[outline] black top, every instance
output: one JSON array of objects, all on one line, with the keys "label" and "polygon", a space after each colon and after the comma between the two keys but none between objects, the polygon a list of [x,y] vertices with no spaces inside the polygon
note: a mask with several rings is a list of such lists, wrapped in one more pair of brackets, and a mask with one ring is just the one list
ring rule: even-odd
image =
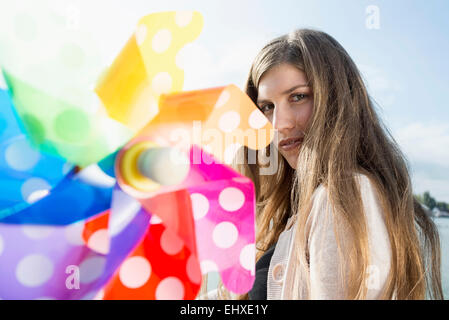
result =
[{"label": "black top", "polygon": [[256,263],[255,272],[255,279],[254,284],[252,288],[248,293],[250,300],[267,300],[267,280],[269,267],[271,259],[275,249],[276,243],[268,249]]}]

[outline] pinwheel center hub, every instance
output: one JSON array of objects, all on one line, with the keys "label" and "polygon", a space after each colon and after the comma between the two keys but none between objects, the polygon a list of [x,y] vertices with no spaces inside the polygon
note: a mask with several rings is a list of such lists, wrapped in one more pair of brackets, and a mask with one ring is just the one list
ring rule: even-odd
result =
[{"label": "pinwheel center hub", "polygon": [[140,191],[147,192],[155,191],[162,186],[170,186],[179,184],[184,181],[188,174],[190,166],[189,160],[185,155],[175,148],[171,147],[166,147],[160,146],[150,141],[143,141],[135,144],[125,151],[120,162],[120,173],[125,183],[134,188]]}]

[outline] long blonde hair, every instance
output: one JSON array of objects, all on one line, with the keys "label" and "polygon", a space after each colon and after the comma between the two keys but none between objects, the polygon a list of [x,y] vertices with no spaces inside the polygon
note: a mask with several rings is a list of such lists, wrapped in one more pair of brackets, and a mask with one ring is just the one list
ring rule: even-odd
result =
[{"label": "long blonde hair", "polygon": [[[379,119],[358,68],[343,47],[332,37],[326,33],[311,29],[299,29],[291,33],[274,39],[259,52],[251,68],[245,89],[250,98],[256,103],[260,78],[271,68],[282,63],[291,64],[306,74],[313,91],[314,106],[305,139],[299,152],[296,171],[292,169],[281,155],[277,155],[279,167],[275,175],[260,175],[261,163],[248,163],[249,154],[263,152],[270,156],[271,145],[260,152],[243,147],[240,151],[245,159],[244,164],[234,164],[234,168],[251,179],[255,184],[257,201],[256,216],[256,261],[260,258],[267,249],[277,242],[279,236],[286,226],[289,216],[297,214],[295,246],[299,263],[307,260],[306,223],[310,210],[312,193],[321,184],[325,184],[335,218],[346,224],[355,239],[343,267],[348,271],[345,294],[347,299],[362,299],[366,297],[366,284],[369,262],[369,250],[366,221],[360,191],[353,177],[353,172],[361,172],[367,175],[379,194],[392,252],[390,271],[386,285],[381,295],[382,299],[443,299],[440,269],[440,245],[437,228],[413,196],[407,161],[391,134]],[[218,290],[220,298],[226,299],[231,297],[220,281]],[[236,297],[240,299],[248,299],[246,294]],[[337,241],[339,235],[336,229]],[[242,156],[237,154],[236,159]]]}]

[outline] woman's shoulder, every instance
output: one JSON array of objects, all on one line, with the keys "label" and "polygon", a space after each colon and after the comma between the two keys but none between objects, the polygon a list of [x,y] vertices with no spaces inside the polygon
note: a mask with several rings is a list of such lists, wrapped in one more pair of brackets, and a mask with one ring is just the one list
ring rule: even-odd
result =
[{"label": "woman's shoulder", "polygon": [[[357,171],[352,174],[355,179],[356,183],[359,185],[359,189],[362,196],[368,193],[375,194],[377,195],[377,191],[373,182],[369,175],[365,173]],[[325,183],[321,183],[315,190],[312,196],[312,202],[318,202],[327,201],[328,195],[328,189]]]},{"label": "woman's shoulder", "polygon": [[374,186],[372,179],[367,173],[359,172],[357,172],[352,175],[356,178],[356,180],[362,188],[369,188],[371,192],[372,191],[374,192],[375,189]]},{"label": "woman's shoulder", "polygon": [[[380,198],[375,185],[369,175],[362,172],[355,172],[353,175],[360,191],[360,195],[366,215],[382,217],[383,216],[381,206]],[[309,216],[309,220],[321,219],[324,216],[332,215],[333,212],[331,202],[329,198],[328,187],[324,184],[320,184],[315,190],[312,196],[312,202],[311,211]],[[313,221],[309,221],[310,224]]]},{"label": "woman's shoulder", "polygon": [[[354,173],[355,181],[359,184],[360,198],[362,202],[369,239],[371,244],[376,247],[388,248],[388,234],[385,221],[385,213],[381,201],[374,183],[368,175],[360,172]],[[311,209],[306,224],[307,233],[309,238],[319,235],[328,234],[331,238],[336,229],[343,230],[341,233],[345,236],[350,237],[351,229],[348,223],[347,219],[343,218],[344,216],[337,214],[329,198],[326,186],[320,185],[315,192]],[[354,198],[352,201],[356,201]]]},{"label": "woman's shoulder", "polygon": [[359,189],[362,200],[367,213],[372,212],[381,214],[382,212],[381,200],[380,195],[376,186],[371,178],[367,174],[361,173],[355,173],[356,179],[359,184]]}]

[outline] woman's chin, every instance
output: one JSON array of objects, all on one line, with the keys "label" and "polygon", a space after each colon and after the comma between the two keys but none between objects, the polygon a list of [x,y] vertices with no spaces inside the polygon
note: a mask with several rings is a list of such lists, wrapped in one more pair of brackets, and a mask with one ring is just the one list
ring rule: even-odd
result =
[{"label": "woman's chin", "polygon": [[286,159],[288,164],[289,164],[290,167],[296,170],[297,164],[296,160],[297,160],[297,158],[295,159]]},{"label": "woman's chin", "polygon": [[284,158],[290,166],[291,167],[294,169],[298,168],[297,167],[297,161],[299,152],[295,152],[295,154],[283,155]]}]

